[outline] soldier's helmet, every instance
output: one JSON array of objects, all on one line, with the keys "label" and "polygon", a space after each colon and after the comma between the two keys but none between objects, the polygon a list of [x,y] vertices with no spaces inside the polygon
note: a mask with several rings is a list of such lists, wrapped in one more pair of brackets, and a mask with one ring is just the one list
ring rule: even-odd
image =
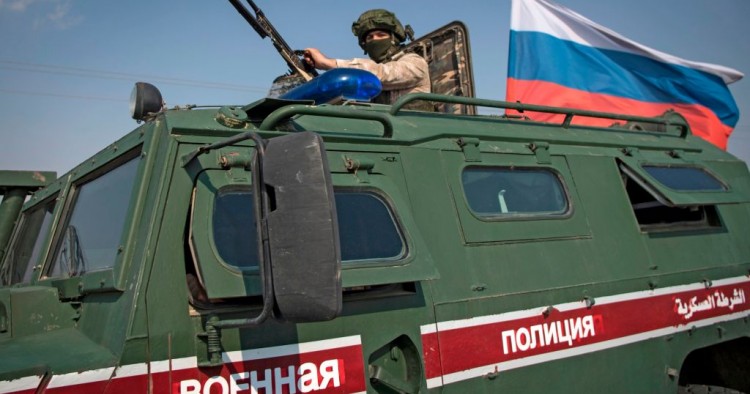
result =
[{"label": "soldier's helmet", "polygon": [[390,32],[398,44],[403,43],[406,39],[406,34],[403,26],[394,13],[384,9],[374,9],[363,12],[360,16],[352,25],[352,31],[354,35],[358,37],[359,45],[364,49],[365,40],[367,33],[373,30],[382,30]]}]

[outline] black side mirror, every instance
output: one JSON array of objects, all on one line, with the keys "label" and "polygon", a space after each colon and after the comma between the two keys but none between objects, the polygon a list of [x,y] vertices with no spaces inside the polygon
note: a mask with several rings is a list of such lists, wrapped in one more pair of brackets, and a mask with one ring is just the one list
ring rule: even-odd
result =
[{"label": "black side mirror", "polygon": [[334,194],[322,137],[310,131],[270,139],[266,147],[263,165],[263,181],[269,189],[271,200],[268,224],[273,285],[278,317],[284,320],[294,322],[320,321],[333,319],[340,313],[342,305],[341,276],[341,259]]}]

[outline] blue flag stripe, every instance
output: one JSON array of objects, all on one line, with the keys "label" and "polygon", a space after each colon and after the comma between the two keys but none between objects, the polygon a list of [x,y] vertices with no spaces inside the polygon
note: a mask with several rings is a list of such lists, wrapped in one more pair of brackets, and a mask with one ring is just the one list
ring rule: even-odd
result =
[{"label": "blue flag stripe", "polygon": [[[508,74],[510,78],[525,80],[540,80],[554,83],[578,90],[606,94],[648,102],[669,103],[700,104],[712,110],[724,124],[734,128],[738,120],[739,112],[731,94],[721,78],[715,75],[679,65],[666,63],[630,53],[592,47],[560,39],[545,33],[511,30],[509,67]],[[568,70],[580,70],[575,73]]]}]

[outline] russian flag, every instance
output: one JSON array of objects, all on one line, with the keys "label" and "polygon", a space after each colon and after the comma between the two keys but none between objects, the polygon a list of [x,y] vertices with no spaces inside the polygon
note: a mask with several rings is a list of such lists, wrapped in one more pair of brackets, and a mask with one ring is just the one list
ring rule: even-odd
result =
[{"label": "russian flag", "polygon": [[[678,111],[688,120],[693,133],[725,149],[729,135],[739,119],[739,111],[727,85],[742,78],[743,74],[736,70],[718,65],[689,61],[652,49],[628,39],[564,7],[546,0],[512,0],[510,47],[506,100],[509,101],[644,116],[658,116],[670,109]],[[601,126],[611,125],[611,120],[577,117],[574,123]],[[542,121],[561,121],[556,115],[534,113],[531,118]]]}]

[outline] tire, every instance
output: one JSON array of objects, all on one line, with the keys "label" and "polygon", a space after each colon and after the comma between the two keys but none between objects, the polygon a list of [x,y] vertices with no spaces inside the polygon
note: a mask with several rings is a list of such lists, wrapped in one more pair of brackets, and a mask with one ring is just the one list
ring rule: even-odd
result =
[{"label": "tire", "polygon": [[680,386],[678,389],[678,394],[746,394],[742,392],[732,389],[717,386],[699,385],[688,385],[686,386]]}]

